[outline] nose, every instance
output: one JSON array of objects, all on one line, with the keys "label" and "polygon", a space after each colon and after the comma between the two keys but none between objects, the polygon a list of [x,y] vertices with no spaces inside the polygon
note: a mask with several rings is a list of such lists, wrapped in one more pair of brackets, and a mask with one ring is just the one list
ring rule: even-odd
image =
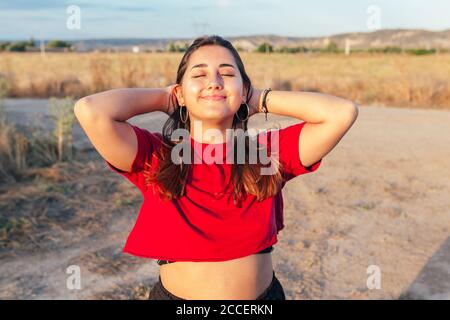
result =
[{"label": "nose", "polygon": [[209,78],[208,90],[209,89],[221,89],[223,86],[222,81],[222,77],[216,73],[216,74]]}]

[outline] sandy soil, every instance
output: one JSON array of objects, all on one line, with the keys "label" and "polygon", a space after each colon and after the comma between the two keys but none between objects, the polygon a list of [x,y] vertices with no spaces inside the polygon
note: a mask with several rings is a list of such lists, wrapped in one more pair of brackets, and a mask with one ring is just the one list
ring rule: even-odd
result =
[{"label": "sandy soil", "polygon": [[[450,299],[450,112],[433,110],[361,107],[358,120],[336,148],[324,158],[321,168],[315,173],[295,178],[284,187],[286,228],[281,232],[273,253],[274,267],[289,299]],[[51,223],[24,236],[12,239],[0,249],[0,299],[145,299],[158,276],[158,266],[154,260],[139,259],[121,252],[125,239],[134,223],[141,200],[139,193],[126,181],[106,168],[96,153],[91,151],[83,132],[77,127],[74,132],[78,146],[85,150],[84,160],[72,168],[73,176],[58,180],[41,180],[0,187],[0,214],[35,214],[38,207]],[[11,111],[11,120],[23,124],[37,110],[45,115],[46,100],[7,100],[7,110]],[[132,118],[131,122],[154,131],[160,130],[166,115],[156,113]],[[80,265],[82,275],[82,290],[68,290],[66,268],[71,265]],[[381,273],[381,289],[368,289],[368,267],[372,265],[378,266]],[[48,185],[67,185],[67,191],[49,191],[45,202],[39,202],[36,183]],[[269,121],[277,121],[284,127],[298,120],[269,115]],[[268,127],[258,114],[250,120],[250,127]],[[64,196],[66,206],[60,207],[53,205]],[[123,204],[124,193],[133,200]],[[53,202],[47,200],[50,194],[54,197]],[[64,166],[54,170],[70,170]]]}]

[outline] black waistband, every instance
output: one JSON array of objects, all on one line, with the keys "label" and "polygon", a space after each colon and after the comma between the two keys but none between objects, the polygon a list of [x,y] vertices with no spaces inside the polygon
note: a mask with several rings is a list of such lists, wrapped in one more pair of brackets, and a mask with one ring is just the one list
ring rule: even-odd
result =
[{"label": "black waistband", "polygon": [[[270,246],[256,253],[256,254],[260,254],[272,252],[274,248],[272,247],[274,246]],[[177,261],[165,260],[157,260],[157,264],[160,265],[161,265],[172,263]]]}]

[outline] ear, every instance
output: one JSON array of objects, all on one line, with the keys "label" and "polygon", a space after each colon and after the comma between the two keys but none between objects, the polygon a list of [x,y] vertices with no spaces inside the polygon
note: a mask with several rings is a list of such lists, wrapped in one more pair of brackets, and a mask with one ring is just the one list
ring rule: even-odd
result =
[{"label": "ear", "polygon": [[184,99],[182,93],[182,89],[181,85],[177,84],[174,88],[173,90],[175,94],[178,101],[178,103],[180,106],[184,106],[185,104]]}]

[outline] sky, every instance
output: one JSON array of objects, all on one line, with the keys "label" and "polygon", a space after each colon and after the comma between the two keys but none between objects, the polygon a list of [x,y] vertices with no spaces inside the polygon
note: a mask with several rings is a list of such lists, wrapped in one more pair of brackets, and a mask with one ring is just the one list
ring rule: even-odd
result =
[{"label": "sky", "polygon": [[111,0],[107,1],[87,0],[78,1],[54,0],[33,1],[29,0],[0,0],[0,40],[27,40],[31,37],[37,39],[60,39],[65,40],[107,38],[191,38],[205,34],[216,34],[224,37],[266,34],[285,36],[306,37],[325,36],[348,32],[368,32],[380,29],[406,28],[411,29],[441,30],[450,29],[450,0],[347,0],[343,1],[329,0],[207,0],[182,0],[125,1]]}]

